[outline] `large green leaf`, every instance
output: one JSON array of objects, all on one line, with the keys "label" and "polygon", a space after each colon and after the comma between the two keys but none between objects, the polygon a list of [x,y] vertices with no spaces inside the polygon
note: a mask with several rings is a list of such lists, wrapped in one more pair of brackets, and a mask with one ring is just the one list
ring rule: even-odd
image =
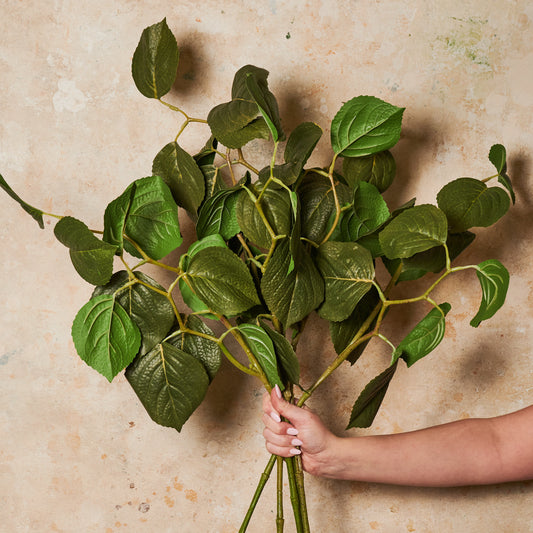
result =
[{"label": "large green leaf", "polygon": [[270,131],[264,119],[259,116],[259,110],[257,105],[254,101],[240,99],[217,105],[208,114],[207,120],[213,134],[218,141],[228,148],[240,148],[252,140],[258,138],[269,139],[270,135]]},{"label": "large green leaf", "polygon": [[164,146],[154,159],[152,167],[152,171],[153,175],[160,176],[169,187],[171,191],[176,204],[184,208],[190,213],[194,215],[204,198],[205,192],[205,183],[204,176],[193,157],[180,147],[177,142],[171,142]]},{"label": "large green leaf", "polygon": [[356,401],[353,407],[349,423],[346,429],[357,427],[364,428],[370,427],[381,405],[390,383],[395,373],[398,364],[397,361],[368,383]]},{"label": "large green leaf", "polygon": [[106,285],[95,288],[92,297],[103,295],[115,296],[115,300],[121,305],[140,330],[142,342],[139,354],[143,354],[149,351],[157,344],[162,341],[174,324],[175,316],[173,308],[168,298],[159,291],[164,291],[163,287],[147,275],[139,271],[134,273],[134,277],[130,278],[129,274],[125,271],[120,271],[115,273]]},{"label": "large green leaf", "polygon": [[320,305],[324,296],[324,282],[307,251],[302,249],[298,265],[291,270],[291,256],[289,239],[282,239],[277,245],[265,269],[261,282],[261,289],[265,302],[273,314],[287,327],[301,320]]},{"label": "large green leaf", "polygon": [[359,96],[350,100],[343,105],[334,118],[331,125],[331,144],[335,154],[347,157],[359,157],[366,156],[389,149],[396,144],[400,136],[402,116],[404,108],[397,107],[372,96]]},{"label": "large green leaf", "polygon": [[393,355],[393,359],[396,360],[401,357],[409,367],[435,349],[442,340],[445,333],[445,318],[451,308],[450,303],[442,303],[437,307],[432,309],[404,338],[397,347]]},{"label": "large green leaf", "polygon": [[393,219],[379,234],[380,245],[385,255],[390,259],[410,257],[415,254],[446,243],[448,226],[445,214],[433,205],[425,204],[406,209]]},{"label": "large green leaf", "polygon": [[491,318],[500,308],[505,301],[510,279],[509,273],[505,267],[497,260],[486,260],[478,265],[476,269],[476,273],[482,289],[482,299],[479,309],[477,313],[470,323],[471,326],[476,327],[484,320]]},{"label": "large green leaf", "polygon": [[[257,246],[268,249],[271,244],[271,237],[260,213],[256,206],[254,201],[248,193],[244,192],[238,196],[236,204],[236,210],[237,222],[246,237]],[[264,192],[261,199],[260,206],[270,226],[276,235],[289,235],[291,228],[291,201],[290,194],[284,189],[275,189],[267,188]],[[252,186],[251,189],[258,197],[260,191]]]},{"label": "large green leaf", "polygon": [[213,341],[195,333],[196,332],[205,335],[215,336],[213,332],[198,316],[190,315],[186,316],[182,315],[182,320],[187,330],[184,334],[178,327],[172,333],[171,331],[164,341],[192,355],[203,364],[208,374],[210,381],[214,379],[221,365],[222,353],[220,348],[217,343]]},{"label": "large green leaf", "polygon": [[396,164],[393,156],[390,151],[386,150],[369,156],[354,158],[345,157],[343,161],[343,175],[349,185],[353,187],[360,181],[371,183],[382,193],[392,184],[396,173]]},{"label": "large green leaf", "polygon": [[374,276],[374,267],[371,254],[367,249],[355,243],[334,242],[330,241],[319,246],[317,259],[319,269],[325,283],[325,300],[318,312],[321,317],[333,321],[340,321],[348,318],[361,298],[370,290]]},{"label": "large green leaf", "polygon": [[510,178],[507,174],[507,169],[506,150],[504,146],[500,144],[494,144],[489,151],[489,160],[495,167],[498,173],[498,180],[508,191],[511,197],[513,204],[515,203],[516,199]]},{"label": "large green leaf", "polygon": [[169,92],[175,80],[179,58],[179,50],[174,36],[168,26],[165,18],[162,21],[144,29],[132,60],[132,75],[136,86],[143,95],[149,98],[159,98]]},{"label": "large green leaf", "polygon": [[493,224],[506,213],[510,205],[509,195],[499,187],[489,187],[482,181],[466,177],[457,179],[442,187],[437,196],[438,207],[443,210],[448,220],[450,232],[461,232],[474,227],[487,227]]},{"label": "large green leaf", "polygon": [[209,383],[208,375],[201,362],[191,355],[166,342],[155,346],[150,352],[137,358],[126,370],[126,377],[151,418],[160,425],[174,428],[179,432],[183,425],[204,399]]},{"label": "large green leaf", "polygon": [[[158,260],[165,256],[182,244],[182,237],[180,231],[177,207],[172,197],[171,191],[159,176],[151,176],[134,181],[135,189],[126,221],[125,230],[126,235],[139,245],[146,254],[153,259]],[[140,255],[131,244],[126,242],[124,247],[132,254],[140,258]]]},{"label": "large green leaf", "polygon": [[260,303],[252,277],[245,264],[229,249],[220,247],[210,247],[199,251],[190,259],[187,269],[186,276],[196,295],[215,312],[228,316],[237,315]]},{"label": "large green leaf", "polygon": [[353,207],[342,212],[338,223],[331,237],[331,240],[348,241],[357,241],[362,237],[373,232],[385,223],[390,218],[390,213],[385,201],[376,187],[370,183],[362,181],[355,185],[353,200]]},{"label": "large green leaf", "polygon": [[273,342],[270,337],[263,328],[255,324],[243,323],[238,326],[239,330],[244,337],[249,347],[267,378],[271,386],[278,385],[283,391],[284,387],[278,373],[277,360]]},{"label": "large green leaf", "polygon": [[40,228],[44,230],[43,212],[40,210],[30,205],[20,198],[15,192],[8,184],[5,180],[1,174],[0,176],[0,187],[26,211],[38,223]]},{"label": "large green leaf", "polygon": [[88,282],[95,285],[102,285],[108,282],[111,277],[113,269],[114,257],[117,247],[101,240],[97,238],[89,228],[82,222],[72,217],[63,217],[56,225],[54,229],[54,233],[57,239],[69,249],[71,260],[76,270],[81,277]]},{"label": "large green leaf", "polygon": [[196,226],[196,235],[200,239],[213,234],[220,234],[227,240],[239,233],[240,229],[236,212],[236,207],[237,199],[240,194],[247,194],[241,187],[234,187],[230,189],[223,189],[215,193],[209,198],[205,202],[200,209]]},{"label": "large green leaf", "polygon": [[113,295],[104,294],[93,298],[81,308],[74,320],[72,327],[72,337],[78,354],[80,358],[110,381],[134,359],[141,344],[141,335],[138,328]]}]

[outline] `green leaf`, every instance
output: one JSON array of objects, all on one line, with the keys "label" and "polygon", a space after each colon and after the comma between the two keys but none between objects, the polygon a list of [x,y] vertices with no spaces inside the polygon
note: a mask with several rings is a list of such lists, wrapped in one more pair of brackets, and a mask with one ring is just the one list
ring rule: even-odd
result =
[{"label": "green leaf", "polygon": [[210,247],[199,251],[191,258],[187,267],[186,276],[196,295],[210,307],[214,312],[228,316],[237,315],[260,303],[252,277],[245,264],[232,252],[228,248]]},{"label": "green leaf", "polygon": [[266,376],[271,386],[278,385],[282,391],[284,387],[279,376],[278,372],[276,355],[273,342],[270,337],[263,328],[255,324],[244,323],[238,326],[239,331],[243,334],[248,345],[258,362]]},{"label": "green leaf", "polygon": [[486,260],[478,265],[476,269],[476,273],[482,288],[482,300],[478,311],[474,318],[471,320],[470,325],[477,328],[481,322],[490,318],[498,311],[505,301],[506,296],[509,284],[509,274],[506,268],[497,260]]},{"label": "green leaf", "polygon": [[220,369],[222,357],[222,353],[217,343],[200,335],[195,334],[195,332],[206,335],[214,336],[213,331],[198,317],[194,315],[190,315],[186,316],[182,315],[184,325],[187,330],[185,333],[178,329],[170,333],[165,342],[170,344],[192,355],[202,363],[208,374],[210,381],[212,381]]},{"label": "green leaf", "polygon": [[184,424],[204,399],[209,383],[208,375],[201,362],[191,355],[166,342],[159,344],[146,354],[136,358],[126,371],[126,377],[151,418],[160,425],[174,428],[179,432]]},{"label": "green leaf", "polygon": [[[180,231],[177,207],[174,201],[170,190],[159,176],[151,176],[134,181],[135,189],[126,221],[125,232],[151,259],[159,260],[181,245],[183,240]],[[125,246],[128,252],[137,257],[141,256],[130,243],[125,242]]]},{"label": "green leaf", "polygon": [[279,241],[265,269],[261,282],[261,289],[265,302],[273,314],[287,327],[301,320],[320,305],[324,296],[324,282],[307,251],[302,247],[299,263],[295,268],[290,271],[291,257],[289,238]]},{"label": "green leaf", "polygon": [[119,271],[114,274],[106,285],[95,288],[92,298],[102,295],[115,296],[115,299],[127,313],[140,330],[141,336],[141,345],[139,353],[143,354],[148,352],[157,344],[163,340],[173,326],[175,319],[174,310],[168,298],[155,290],[164,291],[163,287],[147,275],[139,271],[135,272],[132,279],[126,271]]},{"label": "green leaf", "polygon": [[232,187],[234,188],[220,190],[207,199],[200,209],[196,226],[196,233],[199,239],[214,234],[220,234],[226,241],[241,231],[238,221],[236,211],[236,207],[237,199],[240,194],[246,194],[241,187]]},{"label": "green leaf", "polygon": [[117,198],[110,203],[107,207],[104,214],[104,225],[103,240],[117,247],[116,252],[119,256],[122,252],[124,244],[124,236],[126,221],[136,189],[135,182],[130,186]]},{"label": "green leaf", "polygon": [[425,204],[406,209],[393,219],[379,234],[379,240],[384,253],[389,259],[410,257],[415,254],[446,243],[448,227],[446,216],[443,212],[433,205]]},{"label": "green leaf", "polygon": [[0,177],[0,187],[26,211],[38,223],[40,228],[44,230],[43,212],[40,210],[30,205],[21,199],[8,184],[5,180],[1,174]]},{"label": "green leaf", "polygon": [[367,182],[361,181],[355,185],[353,200],[353,208],[343,211],[336,227],[331,237],[331,240],[349,241],[357,241],[362,237],[373,232],[385,223],[390,218],[390,213],[386,203],[379,191],[375,186]]},{"label": "green leaf", "polygon": [[240,99],[217,105],[208,114],[207,121],[212,133],[218,141],[228,148],[240,148],[255,138],[270,139],[270,131],[267,124],[262,117],[258,118],[259,110],[257,104],[253,101]]},{"label": "green leaf", "polygon": [[179,146],[177,142],[171,142],[164,146],[162,150],[157,154],[153,162],[152,170],[153,175],[160,176],[169,187],[171,191],[176,204],[182,207],[194,215],[204,198],[205,192],[205,182],[204,177],[194,158]]},{"label": "green leaf", "polygon": [[286,337],[269,327],[264,321],[261,321],[261,325],[272,341],[274,346],[280,374],[284,381],[293,384],[298,384],[300,377],[300,367],[298,359],[294,350]]},{"label": "green leaf", "polygon": [[313,151],[321,137],[323,132],[321,127],[315,123],[311,122],[305,122],[300,124],[294,129],[290,135],[285,148],[284,157],[285,161],[296,164],[299,169],[298,174],[303,168]]},{"label": "green leaf", "polygon": [[63,217],[56,225],[54,229],[54,233],[57,239],[64,245],[69,248],[71,260],[78,274],[86,281],[95,285],[103,285],[108,282],[112,275],[115,251],[117,251],[117,247],[101,240],[97,238],[89,228],[82,222],[72,217]]},{"label": "green leaf", "polygon": [[168,26],[165,18],[160,22],[144,29],[137,47],[134,53],[132,63],[132,75],[136,86],[143,95],[149,98],[160,98],[169,92],[175,80],[179,58],[179,50],[174,36]]},{"label": "green leaf", "polygon": [[84,305],[75,317],[72,327],[72,337],[78,354],[80,358],[110,381],[134,359],[139,349],[141,342],[141,335],[138,328],[118,302],[114,296],[105,294],[91,299],[88,303]]},{"label": "green leaf", "polygon": [[489,160],[495,167],[498,173],[498,180],[508,191],[511,197],[513,204],[515,203],[516,199],[512,184],[507,172],[506,150],[504,146],[500,144],[494,144],[489,151]]},{"label": "green leaf", "polygon": [[355,243],[346,243],[329,241],[319,247],[317,259],[319,269],[325,283],[325,300],[318,312],[321,317],[333,321],[340,321],[348,318],[361,298],[370,290],[374,276],[374,267],[370,251]]},{"label": "green leaf", "polygon": [[443,338],[445,333],[445,318],[451,308],[450,303],[442,303],[437,307],[433,308],[407,335],[400,343],[393,354],[393,360],[397,360],[400,357],[405,361],[408,367],[427,355],[436,348]]},{"label": "green leaf", "polygon": [[214,164],[216,154],[217,142],[215,138],[212,135],[201,151],[194,156],[194,159],[204,178],[204,190],[205,188],[204,202],[220,190],[227,188],[216,166]]},{"label": "green leaf", "polygon": [[392,183],[396,173],[396,164],[393,156],[390,151],[386,150],[369,156],[354,158],[345,157],[343,161],[343,174],[348,184],[353,188],[357,183],[362,181],[370,183],[376,187],[382,194]]},{"label": "green leaf", "polygon": [[381,405],[389,385],[395,373],[397,366],[397,361],[369,382],[356,401],[353,407],[349,423],[346,429],[357,427],[364,428],[370,427]]},{"label": "green leaf", "polygon": [[472,178],[465,177],[456,179],[443,187],[437,195],[437,201],[439,208],[443,210],[449,222],[450,231],[456,233],[464,231],[473,227],[487,227],[493,224],[506,213],[510,205],[509,197],[504,190],[498,187],[489,187],[482,181]]},{"label": "green leaf", "polygon": [[347,157],[359,157],[366,156],[389,149],[396,144],[400,136],[402,116],[404,109],[392,105],[372,96],[358,96],[345,103],[334,117],[331,127],[331,144],[335,154]]}]

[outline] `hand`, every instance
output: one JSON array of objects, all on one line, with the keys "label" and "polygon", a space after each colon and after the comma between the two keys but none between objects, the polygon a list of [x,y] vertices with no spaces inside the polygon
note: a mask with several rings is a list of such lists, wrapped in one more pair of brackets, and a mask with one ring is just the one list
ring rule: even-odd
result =
[{"label": "hand", "polygon": [[[266,448],[271,453],[283,457],[290,457],[301,454],[303,469],[314,475],[333,476],[330,471],[335,455],[335,445],[340,439],[331,433],[324,425],[318,416],[306,407],[301,408],[291,404],[284,400],[277,385],[270,394],[265,393],[263,397],[263,420],[265,427],[263,432],[266,442]],[[281,421],[281,416],[290,421],[288,422]]]}]

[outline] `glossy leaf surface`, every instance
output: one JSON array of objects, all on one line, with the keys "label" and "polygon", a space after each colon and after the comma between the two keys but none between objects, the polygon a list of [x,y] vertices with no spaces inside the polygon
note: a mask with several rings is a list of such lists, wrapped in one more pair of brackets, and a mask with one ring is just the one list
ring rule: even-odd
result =
[{"label": "glossy leaf surface", "polygon": [[357,183],[361,181],[367,182],[373,184],[382,194],[392,183],[396,173],[396,163],[390,151],[386,150],[366,157],[350,158],[347,157],[343,159],[343,174],[348,184],[352,187]]},{"label": "glossy leaf surface", "polygon": [[236,207],[237,199],[240,194],[247,194],[239,186],[238,188],[224,189],[214,193],[211,197],[207,199],[200,209],[196,226],[196,234],[199,239],[215,234],[220,234],[226,241],[240,232],[240,228],[236,212]]}]

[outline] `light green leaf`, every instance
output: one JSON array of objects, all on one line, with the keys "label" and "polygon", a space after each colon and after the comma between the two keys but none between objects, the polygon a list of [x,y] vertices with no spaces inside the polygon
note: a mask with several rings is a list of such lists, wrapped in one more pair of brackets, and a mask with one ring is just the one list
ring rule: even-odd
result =
[{"label": "light green leaf", "polygon": [[30,205],[20,198],[8,184],[5,180],[1,174],[0,177],[0,187],[26,211],[38,223],[40,228],[44,230],[43,212],[40,210]]},{"label": "light green leaf", "polygon": [[190,260],[186,272],[186,277],[197,296],[215,312],[228,316],[237,315],[260,303],[251,274],[244,263],[232,252],[228,248],[210,247],[198,251]]},{"label": "light green leaf", "polygon": [[118,302],[114,296],[105,294],[91,299],[88,303],[84,305],[75,317],[72,327],[72,337],[78,354],[80,358],[110,381],[134,359],[139,349],[141,342],[141,335],[138,328]]},{"label": "light green leaf", "polygon": [[487,227],[493,224],[506,213],[510,205],[509,197],[504,190],[498,187],[489,187],[482,181],[472,178],[465,177],[456,179],[443,187],[437,195],[438,206],[446,214],[451,232],[461,232],[474,227]]},{"label": "light green leaf", "polygon": [[82,222],[72,217],[63,217],[56,225],[54,229],[54,233],[57,239],[64,245],[69,248],[70,257],[75,268],[79,275],[86,281],[95,285],[103,285],[108,282],[111,277],[113,269],[114,257],[117,247],[101,240],[97,238],[89,228]]},{"label": "light green leaf", "polygon": [[319,246],[317,260],[319,269],[325,283],[325,299],[318,312],[321,317],[333,321],[340,321],[348,318],[361,298],[370,290],[374,276],[374,267],[371,254],[367,249],[355,243],[347,243],[329,241]]},{"label": "light green leaf", "polygon": [[114,274],[106,285],[95,288],[92,298],[102,295],[115,296],[115,300],[119,303],[140,330],[142,342],[139,353],[143,354],[148,352],[157,344],[162,341],[174,324],[175,318],[173,307],[167,297],[156,290],[164,291],[163,287],[147,275],[139,271],[135,272],[134,277],[130,279],[129,274],[125,271],[119,271]]},{"label": "light green leaf", "polygon": [[425,204],[406,209],[393,219],[379,234],[380,245],[385,255],[390,259],[410,257],[415,254],[446,243],[448,228],[446,215],[434,205]]},{"label": "light green leaf", "polygon": [[160,425],[174,428],[179,432],[184,424],[204,399],[209,383],[208,375],[201,362],[191,355],[166,342],[159,344],[146,354],[136,358],[126,371],[126,377],[151,418]]},{"label": "light green leaf", "polygon": [[477,313],[470,323],[471,326],[476,327],[484,320],[491,318],[500,308],[504,304],[509,284],[510,275],[505,267],[497,260],[486,260],[478,265],[476,269],[476,273],[482,289],[482,299],[479,309]]},{"label": "light green leaf", "polygon": [[279,376],[278,372],[276,355],[273,342],[268,334],[259,326],[255,324],[243,323],[238,326],[239,331],[242,333],[250,349],[254,355],[266,376],[271,386],[278,385],[282,391],[284,386]]},{"label": "light green leaf", "polygon": [[174,36],[168,26],[165,18],[162,21],[144,29],[137,47],[134,53],[132,63],[132,75],[136,86],[143,95],[149,98],[160,98],[169,92],[175,80],[179,58],[179,50]]},{"label": "light green leaf", "polygon": [[381,405],[390,383],[395,373],[398,364],[397,361],[369,382],[356,401],[353,407],[349,423],[346,429],[357,427],[364,428],[370,427]]},{"label": "light green leaf", "polygon": [[404,338],[397,347],[393,355],[393,361],[401,357],[409,367],[435,349],[443,339],[445,332],[445,318],[451,308],[450,303],[442,303],[437,308],[433,308]]},{"label": "light green leaf", "polygon": [[345,157],[343,160],[343,175],[349,185],[353,187],[360,181],[368,182],[377,187],[380,193],[383,193],[393,182],[396,172],[396,164],[393,156],[390,151],[386,150],[369,156],[354,158]]},{"label": "light green leaf", "polygon": [[171,142],[166,145],[156,156],[153,162],[152,169],[152,174],[161,177],[165,183],[169,186],[176,204],[184,208],[191,214],[195,215],[198,208],[204,199],[205,191],[205,182],[204,177],[194,158],[179,146],[177,142]]},{"label": "light green leaf", "polygon": [[347,157],[359,157],[366,156],[389,149],[396,144],[400,136],[402,116],[404,109],[392,105],[372,96],[358,96],[345,103],[334,117],[331,127],[331,144],[335,154]]}]

